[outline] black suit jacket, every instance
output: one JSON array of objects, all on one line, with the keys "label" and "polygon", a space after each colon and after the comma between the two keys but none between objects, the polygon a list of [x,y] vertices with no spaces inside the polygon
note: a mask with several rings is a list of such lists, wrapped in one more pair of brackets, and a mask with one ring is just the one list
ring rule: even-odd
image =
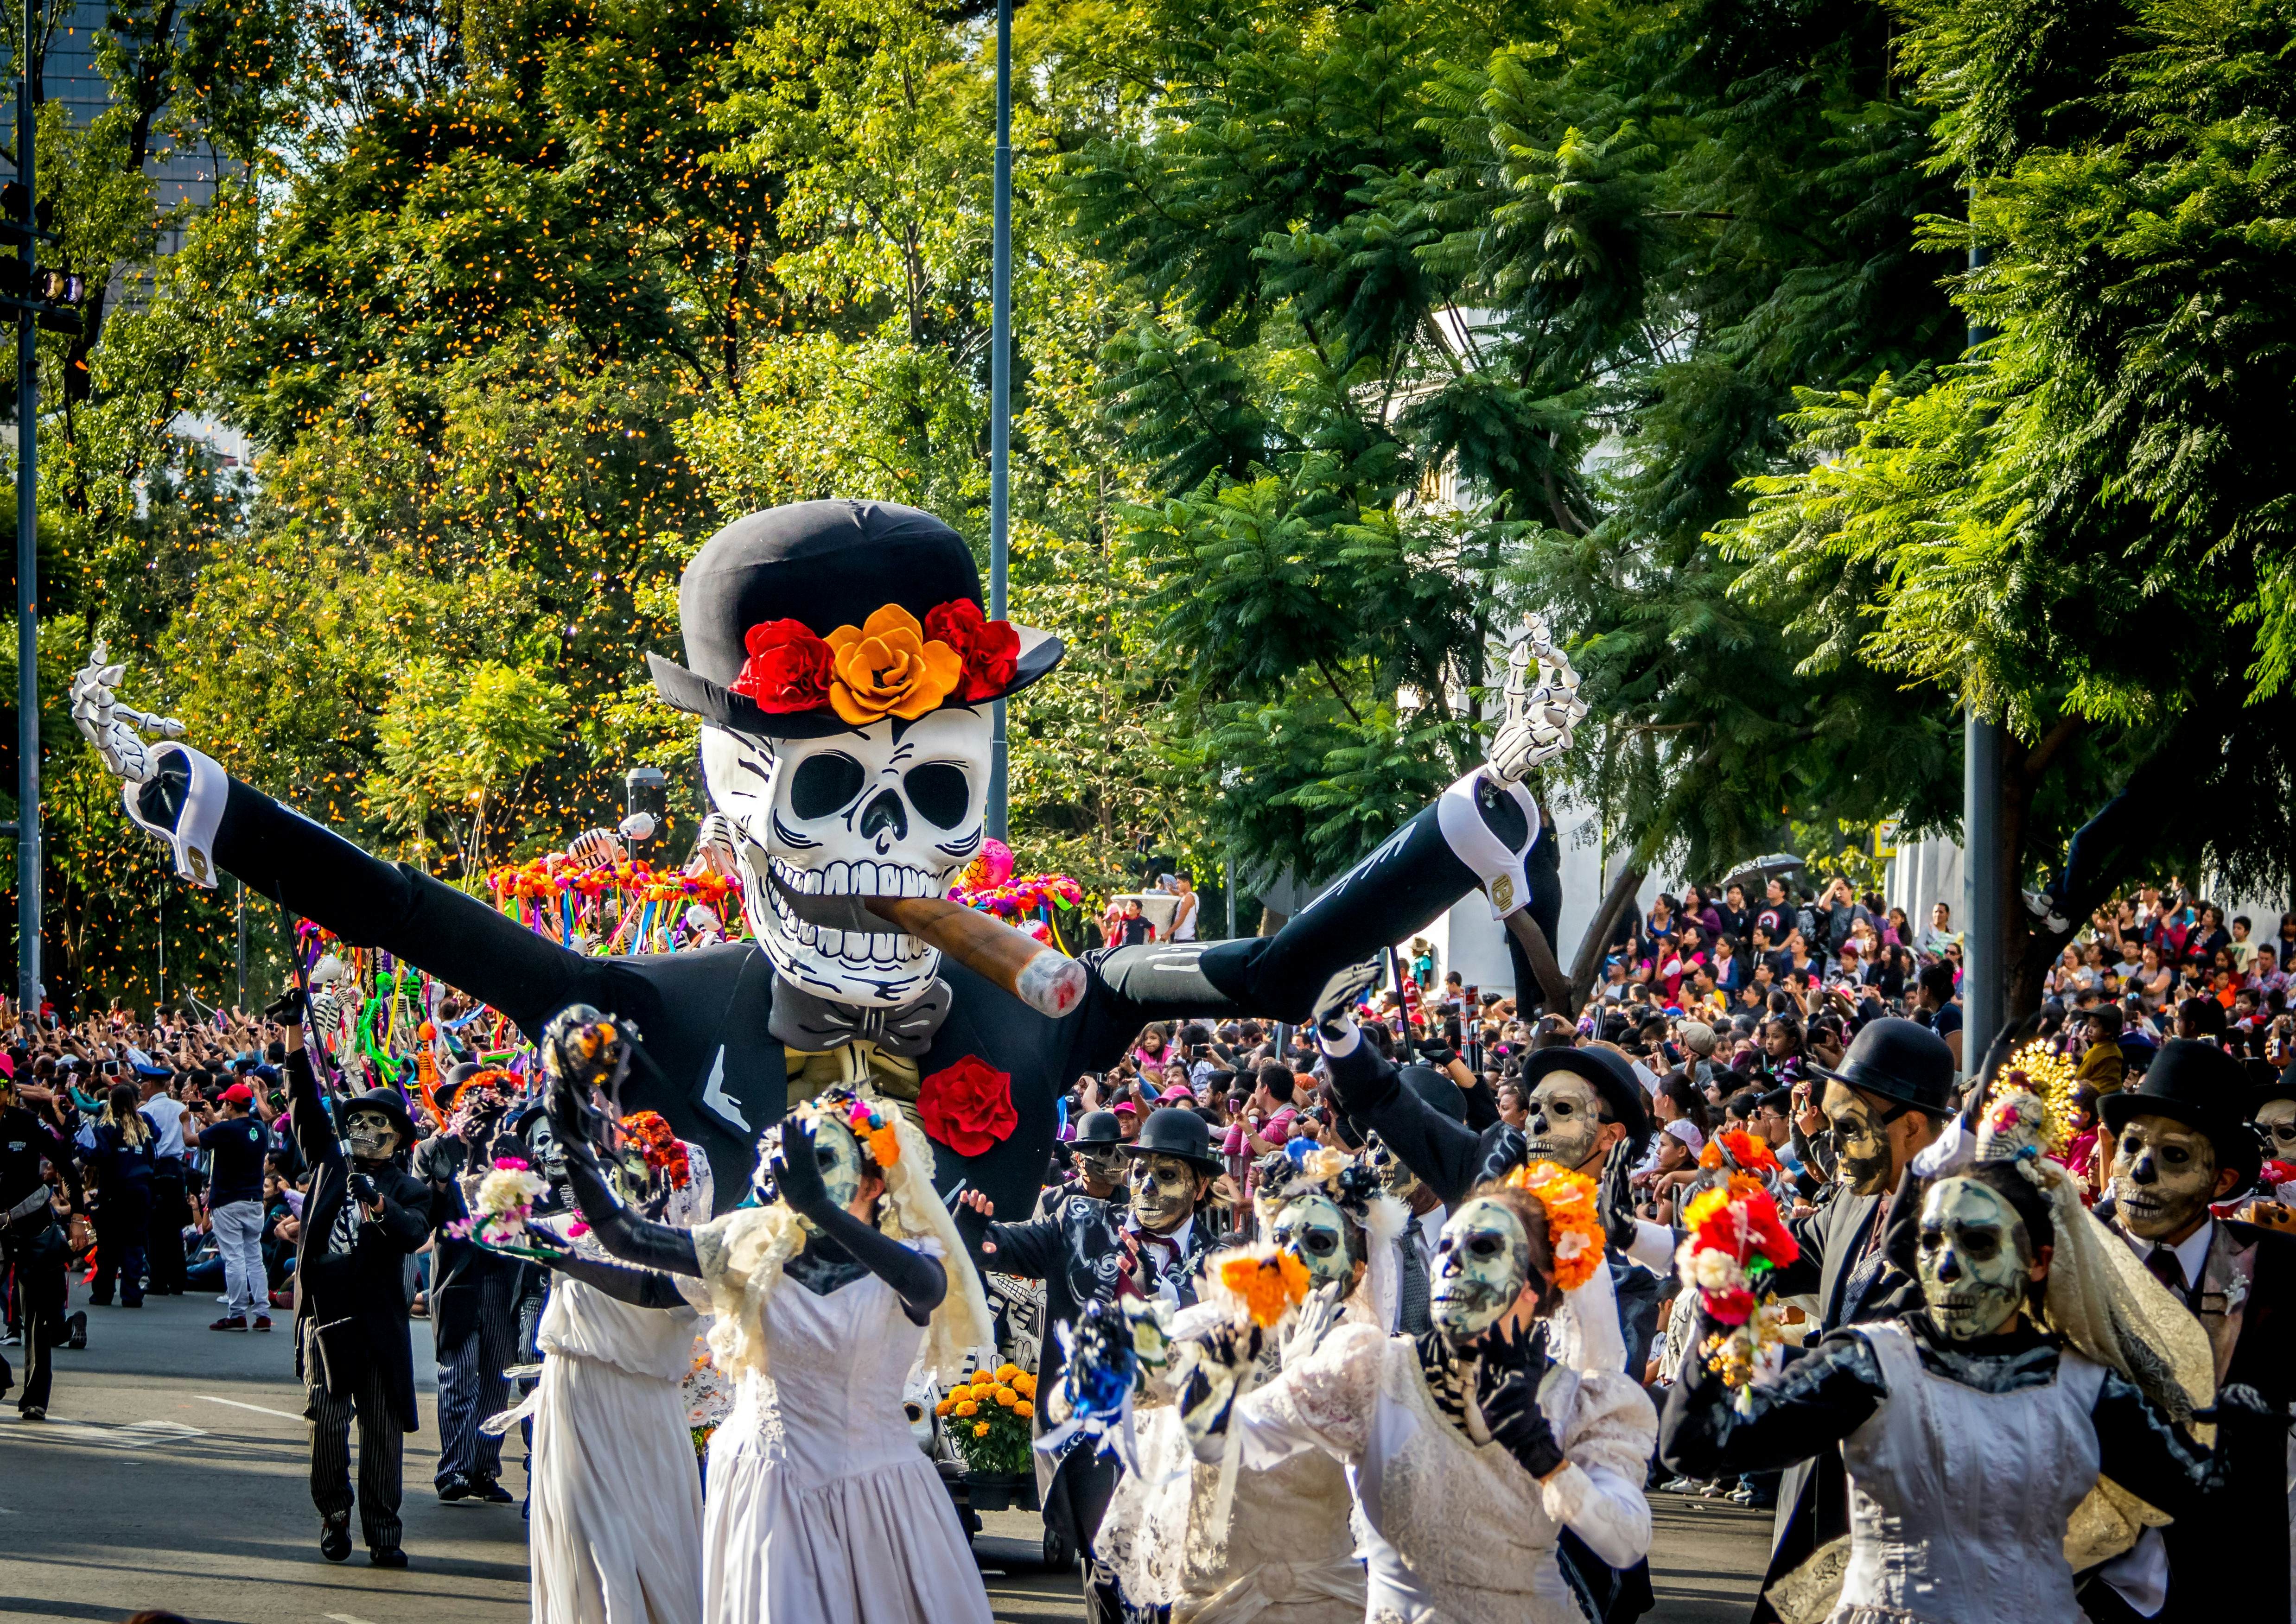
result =
[{"label": "black suit jacket", "polygon": [[350,1195],[348,1181],[353,1169],[342,1153],[340,1139],[304,1052],[295,1050],[287,1057],[291,1124],[299,1144],[312,1166],[312,1185],[306,1197],[297,1245],[296,1369],[305,1376],[305,1327],[348,1319],[356,1324],[367,1357],[381,1368],[397,1416],[406,1432],[419,1430],[405,1284],[405,1259],[420,1246],[429,1227],[430,1192],[423,1183],[393,1164],[371,1172],[382,1199],[381,1220],[361,1222],[349,1251],[336,1251],[329,1245],[332,1226]]},{"label": "black suit jacket", "polygon": [[[633,1071],[622,1097],[626,1111],[652,1109],[710,1155],[720,1211],[742,1199],[758,1133],[783,1113],[788,1095],[784,1049],[767,1030],[775,977],[763,949],[748,941],[675,955],[592,958],[550,941],[484,903],[402,865],[386,864],[234,779],[213,844],[216,862],[254,889],[357,946],[382,948],[504,1013],[532,1039],[569,1004],[586,1003],[635,1022],[644,1039],[646,1062]],[[1078,1010],[1063,1019],[1046,1018],[950,959],[941,963],[954,1005],[919,1065],[925,1078],[970,1055],[1010,1076],[1017,1128],[980,1157],[936,1146],[936,1183],[945,1193],[963,1181],[987,1193],[1000,1211],[1029,1211],[1048,1161],[1057,1120],[1055,1102],[1078,1075],[1113,1064],[1148,1021],[1252,1015],[1301,1021],[1329,976],[1419,929],[1477,884],[1474,874],[1448,852],[1430,807],[1272,938],[1210,944],[1160,944],[1087,954],[1088,988]],[[977,1236],[980,1221],[964,1209],[959,1226]]]}]

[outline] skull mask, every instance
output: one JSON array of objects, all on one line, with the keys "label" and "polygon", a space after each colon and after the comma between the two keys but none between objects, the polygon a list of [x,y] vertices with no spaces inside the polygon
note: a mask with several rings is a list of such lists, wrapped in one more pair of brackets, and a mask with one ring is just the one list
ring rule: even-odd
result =
[{"label": "skull mask", "polygon": [[2133,1116],[2119,1133],[2112,1169],[2112,1186],[2120,1223],[2130,1234],[2152,1241],[2190,1229],[2206,1214],[2208,1202],[2215,1197],[2218,1174],[2214,1144],[2206,1134],[2167,1117],[2148,1113]]},{"label": "skull mask", "polygon": [[1119,1146],[1106,1146],[1077,1151],[1076,1157],[1080,1174],[1120,1190],[1128,1181],[1130,1159]]},{"label": "skull mask", "polygon": [[1593,1083],[1569,1070],[1555,1070],[1540,1079],[1526,1103],[1528,1115],[1524,1128],[1530,1161],[1550,1161],[1568,1169],[1578,1169],[1595,1155],[1602,1128],[1602,1097]]},{"label": "skull mask", "polygon": [[395,1154],[398,1145],[399,1134],[396,1125],[385,1112],[371,1110],[357,1110],[348,1112],[344,1123],[344,1136],[349,1143],[352,1157],[355,1161],[370,1163],[386,1161]]},{"label": "skull mask", "polygon": [[711,801],[739,830],[738,851],[750,919],[779,974],[817,997],[848,1005],[890,1008],[909,1004],[927,989],[939,971],[939,950],[892,929],[865,934],[823,928],[800,920],[773,890],[771,880],[811,893],[940,898],[984,841],[990,718],[987,711],[950,704],[911,724],[888,718],[819,739],[768,740],[708,726],[702,731],[701,762]]},{"label": "skull mask", "polygon": [[1950,1338],[1962,1341],[1991,1335],[2007,1327],[2026,1300],[2035,1248],[2027,1226],[1998,1193],[1974,1178],[1955,1177],[1939,1181],[1927,1193],[1920,1222],[1917,1267],[1931,1319]]},{"label": "skull mask", "polygon": [[1838,1081],[1827,1082],[1823,1102],[1837,1151],[1837,1178],[1856,1196],[1886,1193],[1895,1184],[1895,1162],[1882,1110],[1865,1096]]},{"label": "skull mask", "polygon": [[1398,1200],[1407,1202],[1420,1185],[1420,1180],[1374,1132],[1365,1135],[1366,1153],[1382,1190]]},{"label": "skull mask", "polygon": [[526,1138],[536,1170],[554,1185],[562,1183],[566,1177],[566,1161],[564,1149],[546,1116],[538,1116],[529,1128]]},{"label": "skull mask", "polygon": [[2267,1157],[2296,1162],[2296,1098],[2274,1098],[2258,1106],[2254,1118],[2255,1125],[2266,1139]]},{"label": "skull mask", "polygon": [[1136,1157],[1130,1206],[1143,1227],[1161,1234],[1176,1231],[1193,1213],[1200,1175],[1196,1168],[1181,1157],[1158,1152],[1146,1152]]},{"label": "skull mask", "polygon": [[1529,1240],[1516,1215],[1500,1202],[1480,1198],[1467,1202],[1445,1224],[1438,1249],[1431,1312],[1433,1322],[1453,1342],[1462,1342],[1480,1334],[1508,1313],[1532,1276]]},{"label": "skull mask", "polygon": [[1308,1271],[1316,1286],[1337,1282],[1344,1287],[1351,1276],[1353,1261],[1349,1243],[1348,1225],[1338,1206],[1325,1195],[1309,1193],[1283,1204],[1270,1228],[1275,1245],[1291,1249]]},{"label": "skull mask", "polygon": [[[834,1113],[824,1112],[811,1118],[815,1154],[828,1200],[838,1209],[848,1208],[861,1190],[869,1168],[855,1134]],[[782,1147],[783,1123],[775,1123],[760,1136],[752,1177],[753,1188],[761,1202],[770,1204],[780,1197],[768,1169],[770,1161]],[[809,1231],[814,1228],[810,1219],[800,1218]]]}]

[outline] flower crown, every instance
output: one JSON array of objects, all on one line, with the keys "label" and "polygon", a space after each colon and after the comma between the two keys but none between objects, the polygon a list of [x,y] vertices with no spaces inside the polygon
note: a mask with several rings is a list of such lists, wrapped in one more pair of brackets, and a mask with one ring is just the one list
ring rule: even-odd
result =
[{"label": "flower crown", "polygon": [[899,604],[887,603],[871,613],[862,626],[841,625],[824,638],[798,619],[787,619],[754,625],[744,636],[748,658],[730,688],[770,714],[803,713],[827,704],[843,721],[859,727],[889,715],[914,722],[954,696],[964,704],[992,697],[1010,685],[1017,669],[1020,637],[1008,620],[987,620],[978,603],[961,597],[931,608],[922,623]]},{"label": "flower crown", "polygon": [[791,1107],[787,1115],[815,1124],[832,1120],[846,1128],[881,1169],[890,1169],[900,1161],[900,1149],[889,1108],[842,1087],[832,1087]]},{"label": "flower crown", "polygon": [[1708,1141],[1699,1154],[1699,1163],[1702,1169],[1714,1169],[1728,1166],[1732,1170],[1748,1173],[1775,1173],[1781,1167],[1768,1143],[1744,1130],[1726,1130]]},{"label": "flower crown", "polygon": [[1503,1182],[1507,1186],[1522,1190],[1538,1199],[1546,1214],[1556,1286],[1566,1292],[1585,1284],[1603,1263],[1604,1242],[1595,1181],[1551,1161],[1540,1161],[1510,1169]]},{"label": "flower crown", "polygon": [[2073,1096],[2079,1085],[2075,1065],[2042,1041],[2033,1042],[2013,1053],[2000,1072],[1995,1093],[1979,1128],[1979,1161],[2013,1161],[2055,1153],[2070,1144],[2072,1136]]},{"label": "flower crown", "polygon": [[1349,1219],[1359,1226],[1365,1224],[1372,1202],[1382,1193],[1377,1173],[1366,1158],[1332,1147],[1316,1145],[1312,1140],[1299,1138],[1263,1159],[1258,1169],[1262,1201],[1277,1207],[1314,1193],[1325,1196]]},{"label": "flower crown", "polygon": [[648,1170],[666,1175],[671,1189],[684,1189],[691,1181],[690,1160],[685,1146],[662,1115],[648,1110],[621,1118],[620,1126],[639,1149]]}]

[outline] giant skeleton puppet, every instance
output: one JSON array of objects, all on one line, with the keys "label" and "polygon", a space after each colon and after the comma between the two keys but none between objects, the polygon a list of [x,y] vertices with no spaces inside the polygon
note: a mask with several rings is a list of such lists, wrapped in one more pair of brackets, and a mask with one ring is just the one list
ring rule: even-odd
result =
[{"label": "giant skeleton puppet", "polygon": [[226,774],[217,762],[175,740],[181,725],[129,709],[114,698],[124,672],[98,648],[72,685],[74,720],[122,779],[129,816],[171,847],[181,876],[209,886],[223,870],[357,946],[384,949],[499,1009],[535,1039],[555,1012],[585,1003],[636,1026],[646,1054],[623,1090],[622,1111],[653,1109],[712,1158],[720,1206],[738,1202],[760,1132],[823,1087],[864,1083],[917,1110],[936,1137],[936,1182],[982,1190],[1002,1211],[1029,1211],[1048,1159],[1061,1090],[1079,1073],[1105,1069],[1147,1021],[1246,1014],[1302,1021],[1327,980],[1481,888],[1499,917],[1535,916],[1551,940],[1559,895],[1534,895],[1524,868],[1541,824],[1522,776],[1563,749],[1584,709],[1573,675],[1536,623],[1511,660],[1506,713],[1488,764],[1456,783],[1271,939],[1132,947],[1019,964],[988,918],[946,904],[934,941],[894,925],[910,898],[939,899],[983,845],[992,704],[1051,673],[1063,651],[1050,635],[983,619],[978,569],[963,538],[931,514],[884,503],[821,500],[749,514],[712,537],[684,572],[679,603],[686,665],[651,657],[660,697],[702,719],[701,757],[710,801],[732,829],[754,939],[676,955],[593,957],[571,951],[412,867],[383,862]]}]

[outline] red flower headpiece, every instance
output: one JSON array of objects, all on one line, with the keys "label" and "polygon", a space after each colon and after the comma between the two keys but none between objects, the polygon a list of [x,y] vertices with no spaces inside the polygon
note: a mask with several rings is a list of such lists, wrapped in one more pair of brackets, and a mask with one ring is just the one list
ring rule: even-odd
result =
[{"label": "red flower headpiece", "polygon": [[922,624],[896,603],[873,611],[863,627],[840,626],[824,638],[798,619],[787,619],[755,625],[744,637],[748,658],[731,688],[771,714],[791,714],[830,706],[846,721],[861,726],[890,714],[913,721],[953,696],[965,704],[992,697],[1010,685],[1017,669],[1020,637],[1008,620],[987,620],[978,603],[960,597],[930,610]]}]

